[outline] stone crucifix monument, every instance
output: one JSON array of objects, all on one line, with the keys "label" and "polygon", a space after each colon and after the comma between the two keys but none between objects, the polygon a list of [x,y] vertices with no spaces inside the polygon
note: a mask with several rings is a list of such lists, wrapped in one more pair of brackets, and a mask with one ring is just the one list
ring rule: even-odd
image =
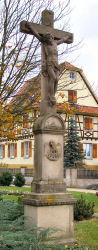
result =
[{"label": "stone crucifix monument", "polygon": [[68,32],[61,31],[53,28],[54,18],[54,14],[52,11],[44,10],[42,13],[42,25],[24,21],[20,22],[20,30],[21,32],[36,36],[36,37],[41,43],[42,52],[41,87],[40,117],[35,121],[33,130],[34,132],[34,166],[35,172],[34,179],[31,185],[31,193],[25,196],[23,200],[24,204],[24,214],[30,217],[27,223],[35,227],[54,228],[59,230],[56,234],[60,241],[64,240],[64,242],[73,241],[73,207],[76,201],[71,194],[66,193],[66,184],[63,177],[63,149],[64,141],[63,143],[64,131],[64,122],[60,115],[56,114],[56,104],[55,95],[57,88],[59,76],[58,56],[57,49],[57,45],[64,43],[72,43],[73,39],[73,34]]}]

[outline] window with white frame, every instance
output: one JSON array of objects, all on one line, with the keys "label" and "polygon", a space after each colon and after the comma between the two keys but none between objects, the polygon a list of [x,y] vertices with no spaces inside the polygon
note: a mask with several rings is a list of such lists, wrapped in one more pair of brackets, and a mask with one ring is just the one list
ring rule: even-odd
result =
[{"label": "window with white frame", "polygon": [[28,158],[29,156],[29,143],[30,142],[26,141],[24,143],[24,158]]},{"label": "window with white frame", "polygon": [[4,158],[3,157],[3,145],[0,145],[0,159]]},{"label": "window with white frame", "polygon": [[92,144],[88,143],[84,143],[86,144],[83,144],[83,150],[84,158],[89,159],[93,158],[92,157]]},{"label": "window with white frame", "polygon": [[70,78],[71,80],[75,80],[76,78],[76,73],[73,71],[71,71],[70,74]]},{"label": "window with white frame", "polygon": [[13,159],[14,157],[14,143],[11,143],[10,146],[10,158]]}]

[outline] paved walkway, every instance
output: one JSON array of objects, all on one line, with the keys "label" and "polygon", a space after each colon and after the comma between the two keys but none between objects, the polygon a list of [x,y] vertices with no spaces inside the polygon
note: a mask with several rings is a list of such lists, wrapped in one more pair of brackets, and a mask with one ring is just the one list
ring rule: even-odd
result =
[{"label": "paved walkway", "polygon": [[81,192],[90,193],[94,193],[98,192],[98,190],[85,189],[75,188],[67,188],[68,191],[72,191]]}]

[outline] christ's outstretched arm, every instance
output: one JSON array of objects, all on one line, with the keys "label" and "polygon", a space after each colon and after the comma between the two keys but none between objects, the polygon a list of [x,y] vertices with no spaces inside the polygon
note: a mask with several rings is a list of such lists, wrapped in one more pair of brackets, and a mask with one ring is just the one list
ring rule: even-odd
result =
[{"label": "christ's outstretched arm", "polygon": [[41,42],[42,41],[41,37],[38,33],[33,27],[32,29],[32,24],[31,24],[27,22],[26,22],[25,26],[30,30],[31,33],[32,31],[32,35],[33,35]]},{"label": "christ's outstretched arm", "polygon": [[69,35],[65,37],[57,41],[56,40],[57,45],[64,43],[66,43],[69,37]]}]

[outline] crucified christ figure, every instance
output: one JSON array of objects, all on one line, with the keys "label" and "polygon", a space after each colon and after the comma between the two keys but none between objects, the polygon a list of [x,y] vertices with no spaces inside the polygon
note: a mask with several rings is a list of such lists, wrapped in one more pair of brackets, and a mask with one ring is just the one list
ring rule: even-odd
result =
[{"label": "crucified christ figure", "polygon": [[57,90],[58,81],[59,77],[59,71],[58,60],[58,56],[57,45],[61,44],[67,41],[69,37],[69,35],[64,38],[63,38],[59,40],[54,40],[54,38],[51,33],[48,33],[41,35],[33,28],[32,29],[32,24],[31,24],[27,22],[26,25],[26,27],[31,31],[29,32],[33,34],[32,35],[36,36],[36,37],[43,45],[45,53],[45,58],[44,65],[42,65],[42,73],[46,72],[48,76],[48,88],[47,93],[48,91],[48,97],[49,101],[53,106],[55,103],[55,97],[54,97]]}]

